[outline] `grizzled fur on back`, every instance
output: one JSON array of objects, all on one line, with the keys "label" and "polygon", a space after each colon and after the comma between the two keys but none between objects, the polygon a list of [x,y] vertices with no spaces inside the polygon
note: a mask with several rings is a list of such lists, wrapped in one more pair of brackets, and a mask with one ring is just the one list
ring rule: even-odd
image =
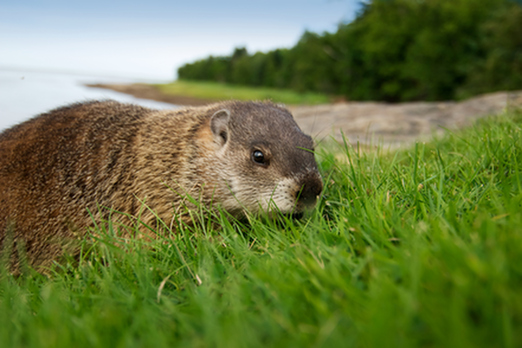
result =
[{"label": "grizzled fur on back", "polygon": [[63,252],[63,242],[82,236],[92,221],[89,210],[97,220],[110,211],[104,207],[135,216],[139,215],[143,222],[152,225],[157,218],[149,210],[143,208],[143,202],[168,224],[185,203],[184,195],[188,194],[201,200],[202,204],[219,204],[233,215],[240,215],[246,212],[269,212],[275,208],[285,213],[299,212],[313,205],[323,186],[312,151],[313,145],[311,138],[302,132],[286,109],[267,103],[241,102],[226,102],[203,107],[161,111],[109,101],[97,101],[67,106],[33,118],[0,134],[0,244],[6,245],[8,230],[12,233],[15,243],[24,244],[31,265],[46,265]]}]

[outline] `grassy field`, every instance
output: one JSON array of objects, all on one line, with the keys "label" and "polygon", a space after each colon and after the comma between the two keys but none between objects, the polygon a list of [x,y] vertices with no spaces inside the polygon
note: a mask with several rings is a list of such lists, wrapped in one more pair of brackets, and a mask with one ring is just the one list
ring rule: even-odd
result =
[{"label": "grassy field", "polygon": [[293,105],[303,104],[307,105],[322,104],[330,102],[330,97],[323,94],[310,92],[300,93],[286,89],[279,89],[260,87],[255,87],[237,86],[212,82],[188,81],[179,80],[172,83],[166,84],[156,84],[160,91],[167,94],[180,95],[203,99],[218,100],[226,100],[230,99],[243,100],[270,100],[276,103],[281,103]]},{"label": "grassy field", "polygon": [[86,243],[81,264],[67,263],[44,276],[28,270],[17,279],[3,271],[0,276],[0,347],[414,347],[522,347],[522,113],[512,112],[480,123],[472,128],[400,151],[361,151],[356,147],[322,148],[317,154],[326,185],[324,195],[316,209],[299,221],[286,220],[268,221],[253,219],[248,223],[229,221],[221,214],[205,219],[204,212],[194,214],[199,226],[153,242],[116,239],[111,223],[99,225],[106,233],[94,243]]}]

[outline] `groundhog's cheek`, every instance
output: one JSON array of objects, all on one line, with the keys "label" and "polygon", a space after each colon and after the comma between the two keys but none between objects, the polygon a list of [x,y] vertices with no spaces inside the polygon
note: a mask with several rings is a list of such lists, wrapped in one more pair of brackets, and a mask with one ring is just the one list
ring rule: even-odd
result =
[{"label": "groundhog's cheek", "polygon": [[296,196],[297,188],[293,179],[286,179],[275,182],[269,182],[265,179],[259,178],[253,178],[242,190],[238,190],[235,196],[243,208],[253,213],[269,213],[273,212],[290,213],[295,212],[296,202]]},{"label": "groundhog's cheek", "polygon": [[249,185],[241,180],[241,176],[233,175],[226,180],[225,187],[223,188],[224,194],[222,196],[221,204],[225,210],[231,213],[247,210],[252,211],[252,207],[256,205],[256,201],[255,197],[257,193],[255,189],[252,185]]},{"label": "groundhog's cheek", "polygon": [[266,192],[263,198],[263,202],[268,202],[268,211],[276,210],[282,213],[290,213],[295,212],[297,204],[297,195],[299,188],[297,184],[293,178],[289,178],[278,181],[275,185],[271,192]]},{"label": "groundhog's cheek", "polygon": [[[232,166],[228,168],[234,168],[233,175],[228,176],[227,183],[229,196],[221,202],[223,208],[232,213],[238,211],[248,211],[252,213],[268,213],[272,212],[291,213],[296,212],[297,202],[297,198],[299,193],[300,187],[295,178],[281,178],[281,174],[269,168],[265,168],[249,164],[248,166]],[[273,179],[277,177],[282,179]]]}]

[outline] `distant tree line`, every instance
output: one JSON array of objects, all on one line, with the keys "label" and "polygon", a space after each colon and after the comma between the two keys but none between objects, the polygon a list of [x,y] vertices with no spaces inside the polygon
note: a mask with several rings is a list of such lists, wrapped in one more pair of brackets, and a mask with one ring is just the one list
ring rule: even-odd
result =
[{"label": "distant tree line", "polygon": [[503,90],[522,89],[522,5],[519,0],[375,0],[365,3],[354,21],[339,26],[337,32],[319,34],[306,31],[296,45],[289,49],[278,49],[264,53],[249,54],[245,48],[236,48],[231,56],[211,57],[181,66],[177,72],[180,79],[224,82],[242,85],[288,88],[302,92],[314,91],[343,96],[349,100],[380,100],[393,102],[419,100],[440,100],[459,99],[482,93]]}]

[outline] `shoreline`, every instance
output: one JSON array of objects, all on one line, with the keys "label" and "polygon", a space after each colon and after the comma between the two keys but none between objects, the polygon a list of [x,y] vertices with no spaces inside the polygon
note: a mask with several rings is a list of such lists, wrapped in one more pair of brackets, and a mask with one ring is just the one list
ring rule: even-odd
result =
[{"label": "shoreline", "polygon": [[136,83],[134,84],[86,84],[85,86],[92,88],[97,88],[113,90],[114,91],[131,95],[137,98],[146,99],[169,103],[181,106],[200,106],[216,102],[219,100],[203,99],[179,95],[172,95],[163,93],[156,87],[152,85],[141,83]]}]

